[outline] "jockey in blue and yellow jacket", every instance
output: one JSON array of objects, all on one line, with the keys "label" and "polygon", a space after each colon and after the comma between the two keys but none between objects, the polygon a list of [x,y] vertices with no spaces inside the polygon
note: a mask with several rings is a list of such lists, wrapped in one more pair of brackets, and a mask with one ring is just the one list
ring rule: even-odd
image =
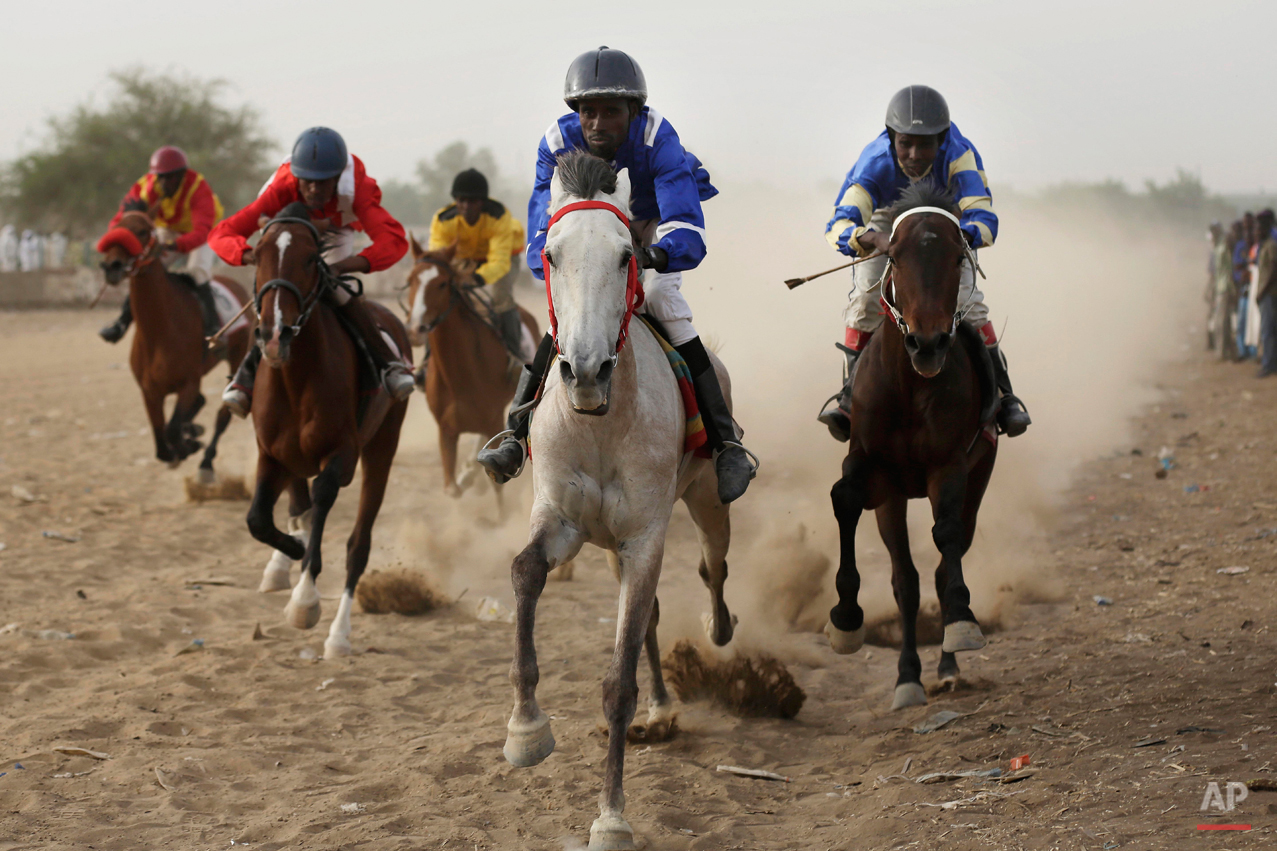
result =
[{"label": "jockey in blue and yellow jacket", "polygon": [[[926,86],[910,86],[895,94],[888,108],[886,129],[864,149],[842,184],[824,237],[834,249],[848,256],[866,257],[879,251],[881,255],[852,267],[853,286],[843,315],[846,328],[843,350],[846,357],[843,389],[828,400],[818,419],[841,441],[849,440],[851,395],[855,362],[885,317],[876,285],[887,268],[886,250],[892,226],[891,208],[910,185],[929,180],[946,189],[960,211],[959,225],[972,251],[993,245],[999,226],[981,156],[972,142],[950,121],[947,104],[938,92]],[[964,305],[964,321],[978,330],[993,359],[1002,405],[997,419],[1003,432],[1013,437],[1023,432],[1031,422],[1022,402],[1013,394],[1006,367],[972,264],[963,264],[958,303]]]},{"label": "jockey in blue and yellow jacket", "polygon": [[[569,68],[563,97],[572,111],[553,122],[539,144],[533,193],[529,202],[527,262],[532,273],[543,280],[542,257],[550,215],[551,183],[560,154],[584,150],[610,163],[615,170],[627,169],[631,186],[630,221],[637,257],[645,271],[643,312],[661,323],[668,340],[687,362],[718,476],[720,501],[727,504],[744,493],[757,468],[740,442],[730,412],[705,347],[693,325],[691,309],[681,292],[682,273],[697,267],[706,254],[705,226],[701,203],[718,194],[701,162],[685,149],[671,124],[646,103],[647,85],[638,64],[624,52],[603,47],[580,55]],[[518,474],[526,457],[527,412],[518,410],[534,397],[553,348],[554,340],[547,333],[532,364],[524,372],[511,407],[510,434],[498,447],[481,451],[478,459],[500,483]]]}]

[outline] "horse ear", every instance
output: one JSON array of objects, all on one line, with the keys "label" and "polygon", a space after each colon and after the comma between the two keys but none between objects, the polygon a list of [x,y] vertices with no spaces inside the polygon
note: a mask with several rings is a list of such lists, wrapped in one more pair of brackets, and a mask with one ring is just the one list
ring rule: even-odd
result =
[{"label": "horse ear", "polygon": [[459,246],[459,242],[455,241],[442,251],[446,261],[450,263],[454,258]]},{"label": "horse ear", "polygon": [[425,253],[411,232],[409,232],[410,249],[414,262],[418,262],[423,254]]},{"label": "horse ear", "polygon": [[623,168],[617,174],[616,190],[613,194],[616,199],[622,203],[628,208],[631,195],[631,184],[628,172],[628,168]]},{"label": "horse ear", "polygon": [[559,168],[556,166],[551,179],[550,187],[551,209],[556,209],[560,206],[563,199],[566,194],[560,177]]}]

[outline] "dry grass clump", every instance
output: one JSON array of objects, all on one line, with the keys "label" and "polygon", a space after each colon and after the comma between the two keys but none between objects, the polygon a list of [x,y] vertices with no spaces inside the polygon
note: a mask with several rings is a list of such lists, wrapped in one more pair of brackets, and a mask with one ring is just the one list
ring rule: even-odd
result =
[{"label": "dry grass clump", "polygon": [[243,477],[219,475],[214,482],[210,483],[201,482],[197,476],[186,476],[184,481],[186,498],[190,502],[200,503],[213,500],[251,500],[251,495]]},{"label": "dry grass clump", "polygon": [[741,717],[776,717],[788,719],[797,716],[805,700],[805,695],[783,663],[771,656],[762,654],[751,657],[737,657],[729,662],[721,663],[705,657],[693,642],[683,639],[662,659],[662,668],[668,685],[682,701],[708,700]]},{"label": "dry grass clump", "polygon": [[428,613],[448,603],[443,594],[434,587],[429,578],[423,572],[402,568],[383,571],[373,570],[362,576],[356,588],[355,598],[364,613],[373,614],[393,613],[407,615],[419,615]]}]

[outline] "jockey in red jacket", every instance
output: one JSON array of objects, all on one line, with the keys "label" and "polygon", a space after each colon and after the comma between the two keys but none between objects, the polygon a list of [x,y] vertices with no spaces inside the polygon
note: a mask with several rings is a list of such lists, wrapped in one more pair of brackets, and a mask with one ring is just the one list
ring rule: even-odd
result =
[{"label": "jockey in red jacket", "polygon": [[[349,154],[341,136],[329,128],[314,127],[300,134],[289,160],[282,164],[253,203],[218,224],[209,237],[209,245],[228,265],[254,264],[254,253],[247,240],[259,229],[259,221],[272,218],[291,203],[302,202],[309,208],[312,221],[327,223],[324,258],[335,274],[379,272],[392,266],[406,253],[408,245],[403,226],[381,206],[381,192],[375,180],[367,175],[362,161]],[[331,290],[331,299],[357,329],[381,372],[385,387],[397,401],[409,397],[415,386],[410,372],[385,341],[363,299],[339,287]],[[236,415],[246,416],[251,406],[251,393],[262,349],[253,347],[223,395],[223,400]],[[372,245],[355,255],[355,232],[363,229],[372,239]]]},{"label": "jockey in red jacket", "polygon": [[[177,146],[162,146],[151,155],[148,173],[133,184],[108,228],[116,228],[127,209],[146,210],[159,230],[159,237],[164,244],[163,261],[167,267],[186,273],[195,281],[197,294],[204,304],[207,334],[215,333],[219,325],[208,284],[213,256],[206,243],[210,231],[223,214],[222,205],[204,177],[190,167],[186,154]],[[132,321],[131,303],[126,296],[119,319],[99,332],[104,341],[115,343],[122,339]]]}]

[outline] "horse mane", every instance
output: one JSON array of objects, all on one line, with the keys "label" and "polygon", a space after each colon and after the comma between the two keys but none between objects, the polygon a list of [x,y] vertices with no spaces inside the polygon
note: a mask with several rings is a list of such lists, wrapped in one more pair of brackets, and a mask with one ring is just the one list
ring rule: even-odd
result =
[{"label": "horse mane", "polygon": [[956,217],[960,216],[961,211],[953,194],[944,186],[931,179],[916,182],[905,189],[896,203],[888,210],[893,222],[904,213],[912,209],[928,206],[942,208]]},{"label": "horse mane", "polygon": [[[308,222],[312,221],[309,207],[302,201],[294,201],[279,210],[263,228],[263,231],[278,219],[283,218],[295,218]],[[317,250],[321,255],[330,247],[329,234],[319,230],[318,226],[314,226],[316,234],[318,232]]]},{"label": "horse mane", "polygon": [[149,215],[149,206],[146,201],[140,198],[129,198],[124,200],[121,206],[121,210],[125,213],[132,212],[141,212]]},{"label": "horse mane", "polygon": [[557,156],[558,176],[566,193],[580,199],[591,199],[600,192],[611,195],[615,193],[617,188],[617,176],[610,163],[584,150],[574,150]]}]

